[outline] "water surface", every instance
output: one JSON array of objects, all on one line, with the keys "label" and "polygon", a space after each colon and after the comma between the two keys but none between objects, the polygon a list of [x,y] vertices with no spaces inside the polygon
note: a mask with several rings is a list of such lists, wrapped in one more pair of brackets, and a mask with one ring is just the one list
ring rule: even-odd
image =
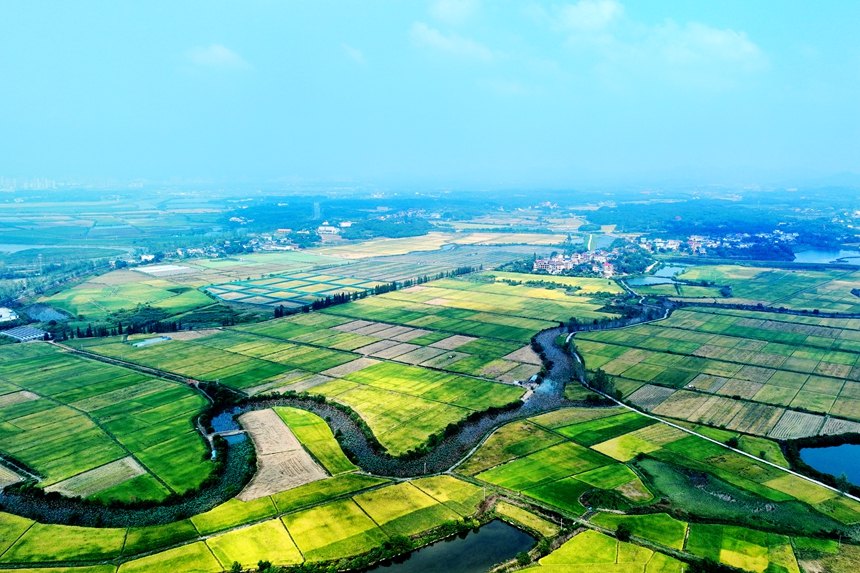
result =
[{"label": "water surface", "polygon": [[830,263],[843,262],[849,264],[860,265],[860,251],[846,250],[809,250],[795,253],[794,263],[809,263],[813,264],[820,263]]},{"label": "water surface", "polygon": [[497,564],[513,558],[518,552],[530,550],[536,541],[531,536],[520,530],[499,520],[495,520],[481,527],[477,532],[473,531],[440,541],[369,570],[378,573],[484,573]]},{"label": "water surface", "polygon": [[634,286],[665,284],[675,284],[679,281],[674,280],[674,276],[686,270],[687,265],[677,265],[675,266],[665,266],[654,273],[653,275],[635,278],[628,280],[627,284]]},{"label": "water surface", "polygon": [[860,486],[860,445],[845,444],[837,446],[818,448],[805,448],[800,450],[801,459],[807,464],[817,470],[838,477],[844,472],[851,483]]}]

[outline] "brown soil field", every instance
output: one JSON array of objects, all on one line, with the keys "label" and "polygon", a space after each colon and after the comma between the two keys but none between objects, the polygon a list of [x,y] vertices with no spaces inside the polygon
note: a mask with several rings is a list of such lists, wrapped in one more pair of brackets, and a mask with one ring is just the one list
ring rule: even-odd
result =
[{"label": "brown soil field", "polygon": [[430,346],[447,350],[453,350],[470,342],[477,340],[477,338],[463,335],[454,335],[430,344]]},{"label": "brown soil field", "polygon": [[329,369],[320,373],[324,375],[337,378],[340,378],[378,363],[380,361],[365,357],[363,357],[352,361]]},{"label": "brown soil field", "polygon": [[542,365],[540,356],[528,345],[503,357],[504,360],[512,361],[537,365]]},{"label": "brown soil field", "polygon": [[299,441],[274,410],[269,409],[245,413],[238,419],[253,441],[257,451],[258,470],[254,477],[236,498],[242,501],[249,501],[277,493],[328,477],[326,473],[302,447]]}]

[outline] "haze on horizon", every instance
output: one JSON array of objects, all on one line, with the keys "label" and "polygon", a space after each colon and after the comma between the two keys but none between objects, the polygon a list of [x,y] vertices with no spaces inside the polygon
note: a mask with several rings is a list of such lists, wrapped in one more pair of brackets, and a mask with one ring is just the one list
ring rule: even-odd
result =
[{"label": "haze on horizon", "polygon": [[114,2],[61,3],[0,1],[0,177],[195,178],[250,181],[345,181],[410,185],[561,186],[585,182],[680,180],[755,184],[860,172],[860,45],[856,32],[860,19],[860,3],[846,0],[821,3],[779,0],[708,3],[695,1],[587,0],[566,3],[439,0],[428,2]]}]

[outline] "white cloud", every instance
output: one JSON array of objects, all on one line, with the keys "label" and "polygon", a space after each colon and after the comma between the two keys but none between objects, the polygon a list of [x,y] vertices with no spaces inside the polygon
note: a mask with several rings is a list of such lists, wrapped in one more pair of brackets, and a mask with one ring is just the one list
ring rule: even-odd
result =
[{"label": "white cloud", "polygon": [[685,66],[695,65],[726,64],[747,71],[754,71],[766,67],[767,60],[760,48],[750,40],[745,32],[736,32],[731,29],[716,29],[700,23],[693,22],[686,24],[683,28],[668,20],[664,25],[657,28],[653,37],[667,64]]},{"label": "white cloud", "polygon": [[435,0],[430,7],[430,13],[433,17],[446,23],[454,25],[463,23],[477,11],[480,3],[476,0]]},{"label": "white cloud", "polygon": [[415,46],[435,50],[462,59],[483,62],[492,61],[494,56],[491,50],[479,42],[466,38],[461,37],[453,33],[446,35],[436,29],[432,28],[421,22],[415,22],[410,33],[412,41]]},{"label": "white cloud", "polygon": [[360,64],[366,64],[363,53],[359,50],[352,47],[346,44],[342,44],[345,53],[348,58]]},{"label": "white cloud", "polygon": [[186,57],[189,62],[197,66],[221,69],[249,69],[251,66],[240,56],[231,50],[219,44],[213,44],[208,47],[194,47],[186,52]]},{"label": "white cloud", "polygon": [[557,13],[556,26],[561,29],[588,32],[594,32],[602,30],[614,21],[624,15],[624,8],[620,3],[614,0],[582,0],[575,4],[560,7]]},{"label": "white cloud", "polygon": [[556,9],[548,18],[550,27],[567,35],[566,43],[570,54],[584,64],[591,65],[596,73],[609,83],[620,86],[628,84],[625,79],[637,81],[644,77],[664,79],[679,86],[719,89],[737,86],[747,75],[768,68],[768,59],[760,47],[742,31],[715,28],[702,23],[692,22],[681,25],[669,19],[658,25],[645,25],[625,17],[624,8],[617,0],[582,0]]}]

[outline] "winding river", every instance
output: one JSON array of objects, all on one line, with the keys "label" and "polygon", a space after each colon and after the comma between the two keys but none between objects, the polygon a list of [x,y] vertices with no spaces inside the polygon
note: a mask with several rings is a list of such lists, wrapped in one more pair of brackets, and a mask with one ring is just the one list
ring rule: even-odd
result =
[{"label": "winding river", "polygon": [[[490,432],[510,421],[532,416],[567,405],[575,405],[563,397],[565,384],[578,373],[577,364],[553,343],[565,330],[562,326],[539,332],[537,337],[552,365],[549,374],[536,390],[518,408],[497,412],[487,412],[462,426],[456,434],[446,438],[428,453],[409,459],[392,458],[368,441],[361,429],[346,413],[331,404],[298,397],[283,397],[255,400],[244,406],[221,412],[222,416],[231,418],[235,414],[278,406],[291,406],[309,411],[326,420],[334,433],[340,433],[342,447],[350,452],[354,462],[363,470],[377,476],[403,478],[442,473],[449,470],[470,454]],[[196,496],[173,503],[144,508],[111,508],[74,499],[41,499],[13,492],[0,492],[0,504],[3,510],[46,523],[117,527],[142,526],[170,523],[207,511],[235,496],[249,477],[246,473],[248,458],[254,452],[250,440],[236,440],[228,444],[225,469],[214,486],[204,489]]]}]

